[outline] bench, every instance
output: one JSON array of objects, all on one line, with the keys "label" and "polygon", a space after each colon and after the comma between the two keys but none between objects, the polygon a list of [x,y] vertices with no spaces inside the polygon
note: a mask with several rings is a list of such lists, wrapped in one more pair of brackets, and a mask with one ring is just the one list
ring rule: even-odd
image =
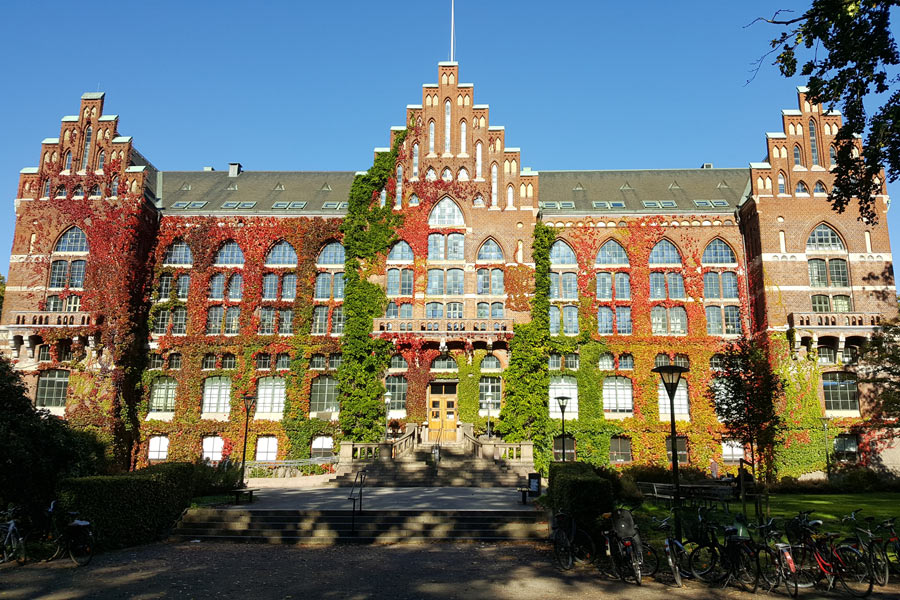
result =
[{"label": "bench", "polygon": [[230,493],[233,493],[235,498],[235,504],[242,504],[241,499],[246,498],[248,503],[253,503],[253,496],[254,492],[259,491],[258,489],[244,488],[240,488],[231,491]]}]

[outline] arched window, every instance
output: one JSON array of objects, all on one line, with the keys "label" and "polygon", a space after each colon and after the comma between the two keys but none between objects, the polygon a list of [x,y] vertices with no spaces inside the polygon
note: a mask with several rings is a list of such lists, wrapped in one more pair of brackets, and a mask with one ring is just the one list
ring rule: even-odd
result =
[{"label": "arched window", "polygon": [[97,170],[103,170],[103,169],[105,165],[105,151],[101,150],[98,155],[98,161]]},{"label": "arched window", "polygon": [[431,366],[431,370],[458,370],[458,363],[451,355],[440,355],[434,359]]},{"label": "arched window", "polygon": [[190,248],[184,241],[179,240],[172,243],[166,250],[164,254],[163,261],[163,266],[184,265],[192,265],[192,254]]},{"label": "arched window", "polygon": [[57,198],[65,198],[67,194],[67,190],[65,186],[61,185],[57,187],[57,188],[55,196]]},{"label": "arched window", "polygon": [[317,259],[317,264],[324,265],[344,265],[345,261],[345,250],[343,246],[340,242],[330,242],[324,246]]},{"label": "arched window", "polygon": [[78,184],[75,188],[73,192],[73,196],[76,197],[83,197],[84,195],[84,189],[82,185]]},{"label": "arched window", "polygon": [[498,207],[498,168],[496,163],[493,163],[491,167],[491,207]]},{"label": "arched window", "polygon": [[737,262],[735,255],[729,245],[720,239],[714,239],[706,248],[702,257],[702,262],[709,264],[732,264]]},{"label": "arched window", "polygon": [[795,195],[800,196],[809,196],[809,190],[804,182],[801,181],[797,183],[795,190]]},{"label": "arched window", "polygon": [[329,375],[322,375],[313,379],[311,384],[310,397],[310,413],[327,412],[338,412],[339,408],[338,401],[338,384],[337,379]]},{"label": "arched window", "polygon": [[119,186],[119,180],[118,176],[117,176],[113,178],[110,191],[110,195],[116,197],[114,196],[118,196]]},{"label": "arched window", "polygon": [[419,146],[417,143],[413,145],[412,154],[412,178],[418,178],[419,170]]},{"label": "arched window", "polygon": [[388,254],[388,261],[397,261],[410,262],[414,260],[413,252],[410,245],[406,242],[401,240],[395,243]]},{"label": "arched window", "polygon": [[451,101],[446,99],[444,107],[444,153],[451,153]]},{"label": "arched window", "polygon": [[499,360],[496,356],[492,355],[486,355],[482,361],[481,367],[484,371],[484,369],[494,369],[498,370],[501,369],[501,364]]},{"label": "arched window", "polygon": [[507,208],[512,208],[514,205],[514,188],[511,184],[507,189]]},{"label": "arched window", "polygon": [[504,258],[502,250],[495,240],[491,239],[487,239],[482,245],[477,255],[477,260],[481,261],[498,262],[502,262]]},{"label": "arched window", "polygon": [[81,170],[86,170],[89,160],[92,138],[92,129],[89,125],[85,130],[84,135],[83,156],[82,154]]},{"label": "arched window", "polygon": [[613,354],[607,352],[600,355],[598,363],[598,368],[602,370],[614,370],[614,358]]},{"label": "arched window", "polygon": [[818,151],[817,140],[817,132],[815,123],[811,118],[809,121],[809,131],[810,141],[812,160],[812,165],[819,165],[820,163]]},{"label": "arched window", "polygon": [[93,197],[97,197],[97,198],[101,196],[101,190],[99,185],[95,184],[90,188],[89,192],[89,196]]},{"label": "arched window", "polygon": [[811,233],[807,241],[806,248],[807,251],[840,251],[845,250],[845,246],[836,232],[826,224],[819,224]]},{"label": "arched window", "polygon": [[482,151],[483,147],[480,141],[476,143],[476,172],[475,176],[477,180],[482,178]]},{"label": "arched window", "polygon": [[156,377],[151,384],[150,397],[150,410],[168,412],[174,411],[176,390],[176,379],[169,377]]},{"label": "arched window", "polygon": [[633,412],[633,393],[632,380],[626,377],[614,376],[604,377],[603,384],[602,399],[604,412],[608,413],[629,414]]},{"label": "arched window", "polygon": [[64,232],[55,245],[54,252],[88,252],[87,242],[85,233],[79,227],[72,227]]},{"label": "arched window", "polygon": [[435,150],[435,124],[432,119],[429,123],[428,143],[429,149],[429,154],[434,154]]},{"label": "arched window", "polygon": [[568,244],[561,240],[556,240],[550,248],[550,258],[551,266],[572,265],[577,265],[577,261],[573,250]]},{"label": "arched window", "polygon": [[835,165],[836,167],[837,159],[836,154],[836,150],[834,146],[830,146],[829,149],[829,159],[830,163],[829,165],[832,169]]},{"label": "arched window", "polygon": [[651,251],[649,258],[649,264],[681,264],[681,260],[680,255],[676,247],[670,241],[663,239],[658,242]]},{"label": "arched window", "polygon": [[390,365],[390,369],[408,369],[408,364],[406,360],[401,354],[396,354],[391,357]]},{"label": "arched window", "polygon": [[786,186],[785,177],[783,173],[779,172],[777,180],[778,182],[778,194],[786,194]]},{"label": "arched window", "polygon": [[298,257],[293,247],[289,242],[282,240],[275,244],[270,250],[266,257],[265,262],[266,266],[296,266],[298,262]]},{"label": "arched window", "polygon": [[237,243],[233,241],[228,241],[223,244],[217,253],[214,264],[223,266],[242,265],[244,264],[244,258],[243,253]]},{"label": "arched window", "polygon": [[42,197],[50,198],[51,186],[51,182],[49,178],[44,181],[42,196]]},{"label": "arched window", "polygon": [[399,208],[402,206],[403,190],[403,169],[402,165],[397,165],[396,174],[395,208]]},{"label": "arched window", "polygon": [[458,205],[454,201],[449,198],[445,197],[436,204],[429,216],[429,226],[434,227],[465,227],[465,222],[462,213]]},{"label": "arched window", "polygon": [[824,195],[828,193],[822,181],[817,181],[812,192],[816,195]]},{"label": "arched window", "polygon": [[460,122],[460,154],[466,154],[467,150],[467,122],[464,120]]},{"label": "arched window", "polygon": [[609,240],[601,246],[596,258],[596,265],[629,265],[629,260],[627,254],[622,246],[614,240]]},{"label": "arched window", "polygon": [[802,153],[801,149],[799,145],[794,145],[794,166],[804,166],[803,163]]}]

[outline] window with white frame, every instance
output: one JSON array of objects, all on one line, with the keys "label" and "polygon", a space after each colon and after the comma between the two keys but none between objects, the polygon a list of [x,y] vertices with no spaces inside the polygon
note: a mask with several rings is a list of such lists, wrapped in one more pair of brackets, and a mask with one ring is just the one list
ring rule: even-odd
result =
[{"label": "window with white frame", "polygon": [[169,377],[156,377],[151,384],[150,399],[150,411],[156,411],[169,412],[174,411],[176,392],[176,379]]},{"label": "window with white frame", "polygon": [[603,409],[605,413],[628,414],[633,413],[633,389],[631,379],[626,377],[612,376],[604,377],[602,394]]},{"label": "window with white frame", "polygon": [[313,379],[311,386],[310,401],[310,412],[338,412],[338,382],[334,377],[327,375],[323,375]]},{"label": "window with white frame", "polygon": [[285,398],[285,380],[280,377],[263,377],[258,380],[257,387],[257,413],[282,413],[284,408]]},{"label": "window with white frame", "polygon": [[334,456],[333,445],[333,438],[330,436],[321,436],[313,438],[311,445],[311,458],[326,458]]},{"label": "window with white frame", "polygon": [[406,404],[408,384],[406,377],[398,375],[391,375],[386,378],[385,383],[386,391],[391,394],[391,398],[389,410],[406,410]]},{"label": "window with white frame", "polygon": [[261,436],[257,438],[256,454],[255,461],[272,461],[277,460],[278,441],[276,436]]},{"label": "window with white frame", "polygon": [[202,439],[202,459],[215,462],[221,461],[224,447],[224,440],[218,436],[209,436]]},{"label": "window with white frame", "polygon": [[[682,378],[678,384],[674,399],[674,407],[676,416],[687,416],[690,414],[689,407],[689,398],[687,382]],[[664,421],[668,421],[670,417],[670,400],[667,391],[661,380],[658,385],[659,418]]]},{"label": "window with white frame", "polygon": [[552,418],[563,418],[558,399],[563,397],[568,399],[565,411],[567,420],[578,419],[578,389],[576,377],[566,376],[551,376],[549,391],[549,416]]},{"label": "window with white frame", "polygon": [[149,438],[148,459],[151,461],[160,461],[168,459],[169,438],[166,436],[153,436]]},{"label": "window with white frame", "polygon": [[37,407],[61,407],[65,406],[69,376],[69,371],[57,369],[48,369],[39,374],[35,402]]},{"label": "window with white frame", "polygon": [[231,377],[208,377],[204,381],[202,412],[207,413],[230,413]]},{"label": "window with white frame", "polygon": [[486,410],[490,409],[495,415],[499,413],[501,402],[501,377],[482,377],[479,382],[479,406],[481,410]]}]

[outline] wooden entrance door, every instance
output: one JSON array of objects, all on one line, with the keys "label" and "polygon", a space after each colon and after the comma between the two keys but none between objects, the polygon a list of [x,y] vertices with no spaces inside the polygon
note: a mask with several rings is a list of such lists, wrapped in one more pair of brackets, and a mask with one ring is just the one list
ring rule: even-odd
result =
[{"label": "wooden entrance door", "polygon": [[457,404],[457,382],[435,382],[430,384],[428,429],[429,433],[429,441],[434,442],[456,441],[456,431],[458,415]]}]

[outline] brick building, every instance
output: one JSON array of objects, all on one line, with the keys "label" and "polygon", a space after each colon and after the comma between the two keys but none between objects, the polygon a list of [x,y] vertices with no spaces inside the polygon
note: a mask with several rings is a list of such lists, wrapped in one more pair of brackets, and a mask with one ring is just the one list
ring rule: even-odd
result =
[{"label": "brick building", "polygon": [[[878,460],[897,467],[892,443],[881,441],[868,419],[865,387],[855,382],[855,349],[897,310],[887,226],[887,195],[877,198],[881,220],[875,226],[829,210],[831,147],[841,117],[810,104],[800,88],[797,110],[782,110],[783,132],[767,133],[767,160],[747,167],[617,171],[532,171],[521,167],[520,149],[506,146],[505,129],[489,122],[489,106],[475,103],[473,85],[458,82],[457,63],[439,63],[437,83],[423,85],[420,103],[407,106],[404,126],[391,128],[391,144],[402,131],[395,176],[375,200],[402,217],[393,246],[363,271],[387,296],[386,312],[372,322],[372,335],[391,341],[396,349],[382,378],[390,394],[387,417],[395,428],[417,427],[427,441],[503,419],[513,325],[530,322],[538,261],[533,245],[536,228],[551,227],[556,237],[549,249],[550,349],[537,347],[548,375],[546,410],[556,427],[562,415],[557,397],[569,397],[565,418],[575,436],[567,451],[597,462],[663,464],[670,449],[668,400],[651,368],[671,361],[691,368],[676,396],[679,458],[693,466],[734,465],[745,449],[723,435],[707,393],[722,343],[745,333],[771,338],[774,362],[790,382],[786,410],[793,417],[792,442],[823,449],[800,459],[785,460],[785,475],[821,470],[829,446],[840,459]],[[84,94],[78,115],[63,117],[59,137],[43,140],[38,166],[22,169],[16,200],[16,228],[0,329],[4,350],[24,374],[38,405],[111,439],[130,466],[163,459],[219,458],[240,451],[246,393],[256,397],[248,449],[259,460],[329,454],[342,436],[338,427],[345,260],[341,228],[356,172],[248,172],[235,162],[227,170],[159,171],[118,130],[118,116],[103,114],[104,95]],[[561,439],[542,451],[559,455]]]}]

